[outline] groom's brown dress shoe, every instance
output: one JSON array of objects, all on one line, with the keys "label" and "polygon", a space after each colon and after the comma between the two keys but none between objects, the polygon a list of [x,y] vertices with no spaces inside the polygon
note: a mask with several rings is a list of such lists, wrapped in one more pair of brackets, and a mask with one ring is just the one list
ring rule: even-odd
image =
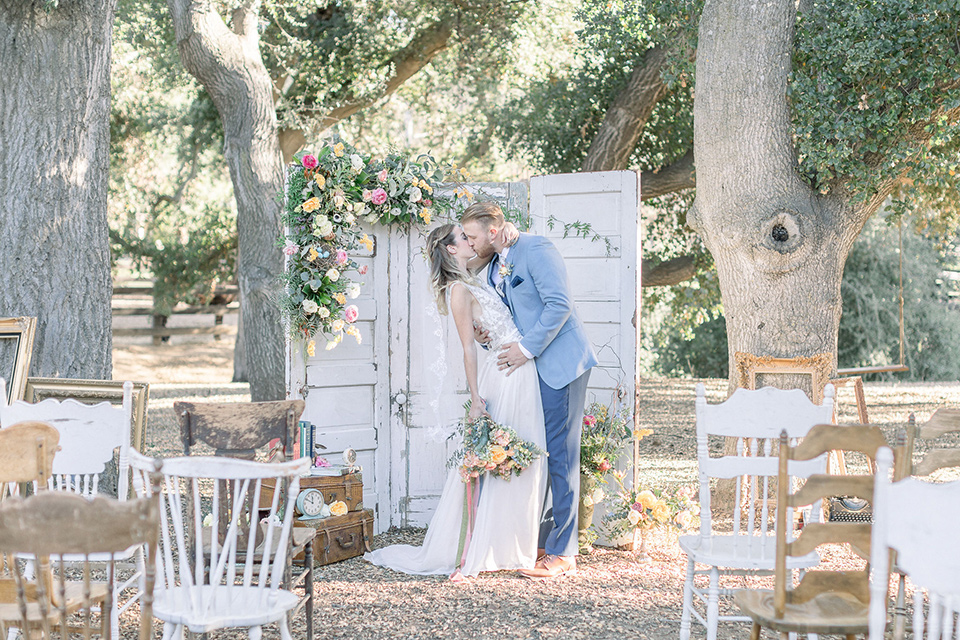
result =
[{"label": "groom's brown dress shoe", "polygon": [[559,577],[565,575],[573,575],[577,573],[576,558],[572,556],[545,555],[544,557],[538,560],[533,569],[522,569],[518,572],[524,577],[535,580],[545,580]]}]

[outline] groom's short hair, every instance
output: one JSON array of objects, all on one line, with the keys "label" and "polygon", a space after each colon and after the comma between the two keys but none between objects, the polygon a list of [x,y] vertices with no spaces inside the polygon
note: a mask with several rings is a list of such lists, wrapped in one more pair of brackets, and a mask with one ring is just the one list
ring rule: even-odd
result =
[{"label": "groom's short hair", "polygon": [[502,228],[505,222],[505,217],[500,207],[496,202],[478,202],[468,207],[463,213],[461,217],[461,224],[472,221],[479,223],[486,229],[495,228]]}]

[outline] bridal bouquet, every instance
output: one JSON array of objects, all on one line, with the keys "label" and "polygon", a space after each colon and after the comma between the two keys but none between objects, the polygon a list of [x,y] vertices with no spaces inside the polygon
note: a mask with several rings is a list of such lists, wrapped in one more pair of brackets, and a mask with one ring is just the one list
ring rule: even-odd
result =
[{"label": "bridal bouquet", "polygon": [[458,465],[462,481],[467,484],[485,472],[508,480],[514,475],[518,475],[531,464],[534,460],[545,452],[534,444],[519,437],[513,429],[497,423],[487,416],[482,416],[473,421],[464,420],[461,426],[463,437],[463,445],[450,459],[449,466]]}]

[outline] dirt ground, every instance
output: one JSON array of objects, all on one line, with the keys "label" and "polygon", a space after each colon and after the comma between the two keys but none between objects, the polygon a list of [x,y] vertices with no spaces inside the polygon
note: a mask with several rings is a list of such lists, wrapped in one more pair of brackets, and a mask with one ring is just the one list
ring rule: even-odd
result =
[{"label": "dirt ground", "polygon": [[[678,636],[685,559],[673,533],[658,533],[651,537],[649,549],[653,562],[639,563],[634,553],[600,548],[591,555],[581,557],[579,574],[549,583],[532,583],[509,572],[491,573],[456,585],[441,577],[407,576],[369,565],[359,558],[317,569],[315,629],[317,639],[432,638],[458,639],[499,638],[561,639],[674,638]],[[114,351],[114,379],[144,380],[151,383],[146,450],[151,455],[167,456],[179,454],[179,439],[172,409],[173,400],[184,398],[236,401],[250,400],[246,385],[231,383],[231,345],[212,343],[183,343],[156,347],[140,344],[117,345]],[[641,481],[656,486],[695,484],[694,380],[661,379],[642,382],[641,426],[655,431],[640,444]],[[867,383],[866,394],[871,421],[881,424],[891,436],[912,411],[923,421],[939,406],[960,407],[960,383]],[[424,530],[391,531],[376,537],[374,547],[398,543],[420,544]],[[726,380],[704,380],[710,402],[722,400],[726,393]],[[747,626],[727,623],[720,628],[719,639],[747,638]],[[852,394],[845,391],[840,396],[840,421],[855,419]],[[760,584],[756,579],[735,578],[726,586],[735,587]],[[302,619],[292,629],[296,639],[306,637]],[[264,637],[279,638],[276,628],[266,627]],[[838,565],[848,561],[843,555],[826,559]],[[693,638],[704,638],[703,629],[694,624]]]}]

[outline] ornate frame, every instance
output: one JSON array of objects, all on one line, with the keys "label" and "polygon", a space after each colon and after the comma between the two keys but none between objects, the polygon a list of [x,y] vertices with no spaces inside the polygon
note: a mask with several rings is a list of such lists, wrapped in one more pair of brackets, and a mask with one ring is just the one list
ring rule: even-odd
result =
[{"label": "ornate frame", "polygon": [[0,376],[7,380],[7,402],[9,403],[23,398],[31,361],[37,321],[36,317],[14,317],[12,318],[0,318],[0,339],[11,339],[16,340],[15,354],[13,364],[12,371],[0,371]]},{"label": "ornate frame", "polygon": [[[101,402],[108,402],[119,405],[122,401],[124,381],[52,378],[29,377],[26,381],[26,386],[23,399],[32,403],[37,403],[49,398],[61,400],[71,398],[86,404],[95,404]],[[133,382],[132,399],[132,415],[131,444],[138,452],[142,452],[145,444],[145,431],[149,390],[149,382]]]},{"label": "ornate frame", "polygon": [[807,357],[803,356],[794,358],[780,358],[769,356],[758,356],[744,352],[736,352],[734,356],[738,377],[738,386],[749,389],[756,389],[756,378],[758,374],[794,374],[811,376],[812,401],[820,405],[823,401],[823,391],[826,384],[830,382],[830,375],[833,365],[833,357],[831,353],[822,353]]}]

